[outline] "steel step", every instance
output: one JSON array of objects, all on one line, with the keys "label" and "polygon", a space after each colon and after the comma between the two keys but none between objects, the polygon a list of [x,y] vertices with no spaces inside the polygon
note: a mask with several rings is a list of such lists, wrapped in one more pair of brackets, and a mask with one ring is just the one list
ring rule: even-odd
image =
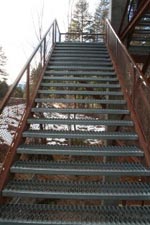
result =
[{"label": "steel step", "polygon": [[56,49],[62,49],[66,48],[70,49],[74,48],[72,49],[76,48],[75,49],[79,48],[92,49],[107,49],[105,44],[104,43],[102,44],[103,43],[99,44],[95,44],[93,43],[94,44],[90,43],[92,44],[87,43],[89,44],[83,43],[83,44],[81,43],[77,44],[73,43],[75,44],[71,43],[73,44],[67,43],[68,44],[64,43],[59,43],[61,44],[56,43],[55,48]]},{"label": "steel step", "polygon": [[138,34],[145,35],[149,35],[150,33],[150,29],[135,29],[133,34]]},{"label": "steel step", "polygon": [[80,43],[75,42],[77,43],[73,42],[75,43],[67,42],[62,42],[60,43],[56,43],[55,47],[58,48],[64,48],[68,47],[68,48],[72,47],[71,48],[75,47],[75,48],[79,47],[84,48],[90,48],[94,49],[92,48],[99,48],[97,49],[105,48],[106,50],[106,46],[103,41],[103,43],[98,42],[100,43],[92,42],[94,43],[88,43],[84,42]]},{"label": "steel step", "polygon": [[89,47],[91,48],[84,46],[86,47],[82,46],[83,47],[78,46],[74,47],[70,46],[71,47],[66,46],[68,47],[63,46],[59,47],[56,46],[54,49],[54,52],[69,52],[74,53],[72,52],[76,53],[81,52],[83,53],[83,51],[86,55],[86,52],[91,53],[97,54],[105,52],[108,53],[108,51],[106,47],[97,48],[99,47],[95,46],[97,47]]},{"label": "steel step", "polygon": [[110,162],[102,163],[104,162],[86,161],[54,161],[34,160],[30,160],[22,161],[24,160],[21,160],[17,161],[12,165],[10,169],[11,173],[17,173],[38,174],[59,175],[68,175],[99,176],[150,176],[150,169],[146,169],[142,164],[138,163],[128,163]]},{"label": "steel step", "polygon": [[51,57],[50,59],[50,63],[51,61],[54,62],[67,62],[65,61],[70,62],[75,62],[80,61],[78,62],[83,62],[87,61],[91,63],[94,62],[98,62],[96,63],[101,62],[111,62],[111,61],[109,57],[109,56],[104,57],[102,56],[98,57],[91,57],[93,58],[86,57],[82,58],[84,57]]},{"label": "steel step", "polygon": [[149,55],[150,49],[150,45],[148,46],[136,46],[132,45],[129,47],[129,52],[130,50],[131,54],[144,55]]},{"label": "steel step", "polygon": [[106,77],[108,76],[104,77],[99,77],[101,76],[97,77],[92,76],[90,77],[83,77],[85,76],[81,77],[67,76],[46,76],[50,74],[51,73],[45,72],[45,76],[43,76],[43,80],[59,81],[57,80],[62,81],[82,81],[86,82],[90,81],[88,82],[94,81],[99,82],[103,81],[101,82],[116,82],[114,83],[118,82],[118,81],[117,77]]},{"label": "steel step", "polygon": [[105,183],[99,182],[93,182],[59,181],[53,181],[31,180],[11,180],[5,187],[2,192],[2,197],[23,197],[55,199],[83,199],[96,200],[100,199],[115,200],[150,200],[150,183],[134,182],[103,182]]},{"label": "steel step", "polygon": [[108,88],[112,89],[110,88],[114,89],[113,88],[117,89],[120,88],[120,84],[96,84],[80,83],[55,83],[49,82],[51,83],[43,82],[40,85],[40,86],[45,87],[66,87],[66,88],[70,87],[75,88],[73,87],[78,88],[107,88],[110,89]]},{"label": "steel step", "polygon": [[66,52],[67,51],[61,52],[55,52],[55,50],[52,54],[52,57],[71,57],[69,58],[74,57],[81,57],[85,58],[83,57],[87,58],[85,57],[93,58],[98,57],[96,58],[101,57],[99,58],[104,57],[109,57],[109,54],[107,52],[103,52],[97,53],[86,52],[86,55],[85,52],[81,51],[82,52],[68,52],[70,51]]},{"label": "steel step", "polygon": [[88,146],[82,145],[78,146],[72,145],[74,146],[62,145],[41,145],[29,144],[31,145],[25,144],[21,144],[17,149],[17,153],[22,154],[51,155],[59,155],[86,156],[125,156],[123,157],[129,156],[142,157],[144,156],[144,152],[139,149],[138,147],[134,146],[103,146],[105,147],[97,146]]},{"label": "steel step", "polygon": [[53,124],[66,125],[70,125],[74,124],[75,125],[87,125],[85,126],[92,125],[97,125],[114,126],[133,126],[133,122],[128,120],[105,120],[89,119],[54,119],[38,118],[29,118],[27,122],[31,124]]},{"label": "steel step", "polygon": [[68,53],[69,54],[77,54],[75,53],[79,54],[83,54],[83,52],[86,56],[86,54],[90,54],[91,56],[94,55],[108,54],[108,50],[105,48],[97,49],[96,47],[95,49],[91,48],[92,49],[88,48],[65,48],[55,49],[55,47],[53,53],[56,54],[60,54],[58,53],[64,54]]},{"label": "steel step", "polygon": [[145,41],[149,42],[148,41],[150,42],[150,34],[149,36],[145,37],[147,36],[140,37],[142,36],[139,37],[135,36],[137,37],[133,36],[131,41],[143,41],[141,42]]},{"label": "steel step", "polygon": [[126,104],[126,101],[124,100],[117,100],[113,99],[115,100],[100,99],[98,100],[93,98],[89,99],[88,97],[88,99],[84,98],[84,99],[66,98],[37,98],[36,97],[35,102],[40,103],[63,103],[67,104],[71,103],[72,105],[72,103],[87,104],[103,104],[118,105],[122,105]]},{"label": "steel step", "polygon": [[118,131],[114,132],[98,131],[100,132],[88,131],[62,131],[44,130],[27,130],[29,131],[24,131],[22,136],[26,138],[28,137],[29,138],[58,138],[77,139],[91,139],[110,140],[115,140],[113,139],[122,140],[138,140],[138,136],[136,133],[132,132],[120,132]]},{"label": "steel step", "polygon": [[88,59],[87,61],[73,61],[75,62],[71,61],[64,61],[66,62],[62,61],[50,61],[48,65],[51,67],[52,66],[64,66],[62,67],[66,66],[64,67],[69,66],[74,66],[72,67],[77,66],[77,67],[80,66],[87,66],[87,65],[91,67],[94,66],[92,67],[99,66],[112,66],[112,63],[111,62],[103,61],[101,62],[100,60],[96,62],[90,61],[90,63],[89,63]]},{"label": "steel step", "polygon": [[0,224],[3,225],[7,224],[16,225],[24,225],[22,224],[35,225],[72,225],[70,224],[79,225],[93,225],[91,224],[98,225],[132,225],[150,225],[150,206],[96,206],[90,205],[92,206],[86,205],[87,206],[81,205],[63,205],[65,204],[59,205],[54,204],[50,204],[5,204],[0,206],[0,211],[2,212],[0,215]]},{"label": "steel step", "polygon": [[106,71],[114,71],[114,69],[111,64],[109,67],[104,65],[103,67],[103,65],[97,66],[89,66],[89,64],[84,66],[80,66],[68,65],[69,66],[65,65],[67,66],[63,65],[65,66],[61,65],[63,66],[56,65],[52,65],[47,67],[47,70],[72,70],[79,71],[77,70],[82,71],[86,70],[89,71],[99,71],[97,70]]},{"label": "steel step", "polygon": [[144,20],[140,21],[140,22],[136,24],[136,27],[142,26],[143,27],[149,27],[150,23],[150,20]]},{"label": "steel step", "polygon": [[76,91],[72,90],[74,91],[68,90],[38,90],[38,94],[59,95],[83,95],[81,96],[85,95],[89,95],[88,96],[90,95],[95,96],[93,95],[104,96],[106,95],[111,96],[123,96],[123,93],[120,91]]},{"label": "steel step", "polygon": [[51,75],[56,76],[54,75],[61,76],[81,76],[82,79],[82,76],[91,76],[91,78],[97,76],[97,80],[100,76],[107,76],[105,77],[114,76],[116,77],[116,75],[114,71],[110,71],[112,72],[108,71],[107,72],[105,71],[90,71],[92,72],[88,71],[53,71],[49,70],[51,71],[47,71],[46,70],[45,75]]},{"label": "steel step", "polygon": [[94,109],[85,109],[81,108],[73,109],[69,108],[65,109],[59,108],[32,108],[32,110],[30,111],[37,113],[42,112],[40,113],[44,112],[43,113],[45,112],[50,113],[57,113],[74,114],[111,114],[122,115],[127,114],[127,115],[129,114],[129,110],[115,109],[98,109],[100,108]]},{"label": "steel step", "polygon": [[69,46],[67,47],[72,46],[76,46],[74,47],[79,46],[81,46],[90,47],[88,48],[93,47],[97,47],[101,48],[102,47],[106,47],[105,43],[103,42],[98,42],[100,43],[94,42],[87,42],[89,43],[83,42],[74,42],[66,41],[64,42],[58,42],[57,41],[56,46]]}]

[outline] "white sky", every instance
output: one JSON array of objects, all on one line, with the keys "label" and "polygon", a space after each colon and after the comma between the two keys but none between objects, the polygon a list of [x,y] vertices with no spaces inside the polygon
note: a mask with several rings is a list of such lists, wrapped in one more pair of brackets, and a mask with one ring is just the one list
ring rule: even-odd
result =
[{"label": "white sky", "polygon": [[[66,31],[67,25],[67,19],[69,2],[72,4],[77,2],[77,0],[5,0],[0,0],[0,46],[2,46],[6,56],[8,60],[6,68],[9,75],[8,82],[9,84],[13,82],[24,65],[32,52],[34,47],[38,44],[35,35],[35,29],[34,23],[37,28],[38,15],[41,11],[42,5],[44,1],[44,15],[43,24],[44,24],[43,31],[44,34],[45,32],[55,18],[57,19],[59,25],[62,32]],[[100,0],[88,0],[89,4],[89,9],[92,13],[98,4]]]}]

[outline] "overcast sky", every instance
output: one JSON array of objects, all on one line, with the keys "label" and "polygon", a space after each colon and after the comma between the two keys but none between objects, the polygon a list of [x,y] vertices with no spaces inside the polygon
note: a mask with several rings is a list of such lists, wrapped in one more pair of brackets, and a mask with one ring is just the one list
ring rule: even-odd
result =
[{"label": "overcast sky", "polygon": [[[7,64],[7,71],[9,75],[9,84],[15,79],[28,58],[33,50],[33,47],[36,47],[37,43],[35,32],[35,27],[37,27],[38,16],[36,15],[40,14],[42,6],[44,1],[44,14],[43,25],[44,25],[43,29],[44,33],[55,18],[58,20],[58,23],[62,32],[66,31],[68,20],[67,20],[69,1],[71,5],[77,2],[77,0],[4,0],[0,0],[0,46],[2,46],[6,55],[8,59]],[[89,9],[92,13],[98,4],[100,0],[88,0],[89,4]]]}]

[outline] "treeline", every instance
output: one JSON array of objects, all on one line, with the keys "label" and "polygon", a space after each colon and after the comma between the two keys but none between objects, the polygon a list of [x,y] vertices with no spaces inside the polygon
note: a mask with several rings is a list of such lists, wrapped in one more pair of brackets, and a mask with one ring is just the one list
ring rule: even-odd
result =
[{"label": "treeline", "polygon": [[[85,41],[91,39],[95,42],[95,38],[98,38],[98,35],[104,33],[105,27],[105,21],[108,16],[109,6],[109,4],[110,0],[100,0],[100,1],[95,11],[94,16],[92,16],[89,12],[89,5],[87,1],[85,0],[79,0],[76,4],[73,13],[71,13],[71,20],[68,29],[68,34],[66,38],[66,40],[72,41],[76,40],[77,41]],[[91,35],[93,34],[97,34],[97,35]],[[82,35],[84,32],[84,36]]]},{"label": "treeline", "polygon": [[4,97],[4,96],[8,90],[9,87],[7,83],[7,72],[5,70],[5,66],[7,61],[7,57],[5,55],[3,50],[1,46],[0,47],[0,99]]},{"label": "treeline", "polygon": [[[6,94],[9,88],[9,84],[8,86],[7,81],[8,75],[5,69],[5,68],[7,61],[7,57],[6,57],[2,47],[0,45],[0,100],[3,99],[3,98]],[[15,94],[14,92],[14,97],[22,98],[24,94],[24,89],[22,87],[18,86],[16,89]]]}]

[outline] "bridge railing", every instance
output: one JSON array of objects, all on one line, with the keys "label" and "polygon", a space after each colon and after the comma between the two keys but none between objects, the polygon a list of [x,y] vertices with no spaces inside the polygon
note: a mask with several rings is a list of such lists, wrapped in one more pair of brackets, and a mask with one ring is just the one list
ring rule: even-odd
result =
[{"label": "bridge railing", "polygon": [[139,136],[139,141],[141,146],[144,150],[147,162],[147,163],[150,167],[150,110],[150,86],[146,79],[145,80],[144,76],[128,52],[126,48],[122,43],[116,34],[111,25],[109,21],[107,19],[106,26],[106,42],[116,69],[118,74],[119,79],[122,85],[122,88],[124,92],[124,94],[127,100],[128,106],[130,109],[131,114],[132,118],[134,121],[136,130]]},{"label": "bridge railing", "polygon": [[15,145],[18,136],[20,132],[21,127],[25,126],[24,118],[27,112],[33,103],[34,94],[38,88],[39,82],[42,76],[42,74],[47,63],[51,52],[55,44],[60,38],[60,33],[58,25],[56,19],[48,29],[38,45],[33,52],[23,68],[14,82],[10,87],[8,92],[5,97],[1,100],[0,109],[0,151],[5,151],[7,160],[1,159],[4,163],[2,169],[2,173],[7,170],[6,168],[10,161],[12,160],[8,158],[13,155],[12,151],[15,151],[14,145]]}]

